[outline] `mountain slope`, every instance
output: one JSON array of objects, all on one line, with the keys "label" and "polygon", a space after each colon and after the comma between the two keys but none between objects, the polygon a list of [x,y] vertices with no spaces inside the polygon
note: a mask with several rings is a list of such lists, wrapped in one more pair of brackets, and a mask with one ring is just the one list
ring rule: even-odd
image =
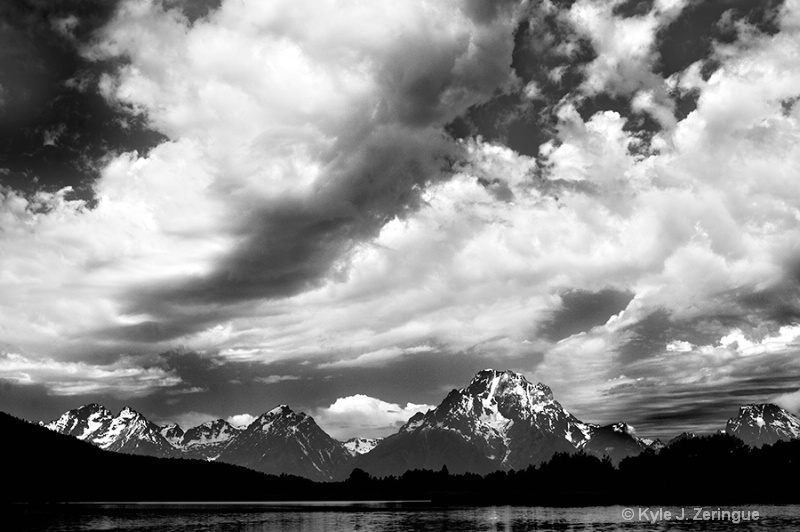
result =
[{"label": "mountain slope", "polygon": [[184,432],[181,427],[174,423],[170,423],[162,426],[159,429],[160,434],[171,444],[176,447],[180,446],[184,436]]},{"label": "mountain slope", "polygon": [[440,405],[424,414],[416,414],[396,434],[385,439],[371,452],[356,458],[355,465],[374,475],[402,474],[407,469],[439,469],[445,464],[451,472],[468,471],[482,473],[498,469],[520,469],[543,462],[558,452],[573,452],[586,444],[597,427],[580,421],[562,408],[546,385],[529,383],[524,376],[508,371],[502,372],[488,369],[478,373],[464,389],[451,391]]},{"label": "mountain slope", "polygon": [[[104,449],[123,453],[159,457],[177,457],[219,461],[243,466],[273,474],[292,474],[316,480],[330,480],[341,476],[352,456],[342,443],[335,440],[322,430],[312,418],[303,413],[296,414],[284,405],[262,415],[245,429],[234,427],[222,419],[208,422],[184,431],[176,423],[158,427],[130,408],[124,408],[116,417],[102,405],[90,404],[67,412],[58,419],[43,426],[55,432],[75,437]],[[359,442],[359,450],[364,451],[372,442],[366,440]]]},{"label": "mountain slope", "polygon": [[218,461],[245,466],[262,472],[275,474],[286,473],[322,481],[334,479],[350,460],[351,456],[341,443],[331,437],[318,426],[311,417],[303,413],[295,413],[287,405],[281,405],[259,417],[231,441],[220,454]]},{"label": "mountain slope", "polygon": [[395,434],[379,442],[356,438],[344,444],[327,435],[307,414],[293,412],[288,406],[282,405],[262,415],[245,429],[237,429],[221,419],[183,431],[176,425],[157,427],[127,407],[116,417],[99,405],[93,404],[68,412],[47,427],[89,441],[105,449],[156,456],[179,456],[226,462],[273,474],[287,473],[322,481],[346,478],[355,466],[377,476],[400,475],[411,469],[440,469],[445,465],[454,473],[466,472],[487,473],[497,470],[518,470],[547,461],[555,454],[582,451],[601,458],[607,456],[616,464],[626,457],[636,455],[649,447],[649,443],[637,437],[629,425],[620,423],[603,427],[581,421],[564,409],[554,398],[551,389],[543,384],[533,384],[514,372],[487,369],[478,373],[465,388],[451,391],[437,408],[415,415]]},{"label": "mountain slope", "polygon": [[654,450],[658,449],[661,442],[657,440],[649,443],[636,436],[631,426],[625,423],[618,423],[601,427],[593,426],[588,439],[582,448],[586,453],[602,458],[608,456],[615,465],[628,456],[636,456],[652,445]]},{"label": "mountain slope", "polygon": [[[0,454],[3,458],[4,483],[0,484],[0,501],[164,501],[281,500],[292,500],[314,491],[311,481],[294,477],[286,478],[271,477],[236,466],[195,460],[171,459],[141,456],[105,451],[85,441],[0,413]],[[32,525],[30,521],[8,529],[27,530]]]},{"label": "mountain slope", "polygon": [[800,438],[800,418],[773,404],[752,404],[741,407],[737,416],[728,420],[725,431],[729,434],[737,437],[749,445],[758,447],[775,443],[780,440],[788,440]]},{"label": "mountain slope", "polygon": [[243,429],[236,428],[220,418],[189,429],[185,432],[180,442],[180,447],[186,457],[197,458],[211,460],[216,459],[220,454]]},{"label": "mountain slope", "polygon": [[103,449],[123,453],[163,457],[178,456],[174,446],[162,433],[162,429],[137,412],[126,407],[116,416],[103,406],[93,403],[66,412],[59,419],[44,425],[48,429],[92,443]]}]

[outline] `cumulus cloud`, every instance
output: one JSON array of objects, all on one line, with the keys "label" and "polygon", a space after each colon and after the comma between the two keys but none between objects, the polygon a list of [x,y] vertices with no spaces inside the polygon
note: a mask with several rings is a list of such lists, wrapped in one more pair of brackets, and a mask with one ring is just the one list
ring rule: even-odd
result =
[{"label": "cumulus cloud", "polygon": [[[114,16],[82,50],[88,60],[122,59],[119,70],[102,75],[96,87],[111,104],[127,109],[170,138],[145,156],[134,152],[110,158],[94,188],[98,204],[91,212],[80,202],[68,202],[66,189],[42,211],[13,189],[4,191],[3,247],[14,260],[5,267],[6,318],[14,330],[8,342],[37,349],[74,340],[97,352],[145,349],[212,328],[253,311],[253,301],[290,296],[346,274],[350,253],[377,235],[385,222],[417,209],[424,186],[447,177],[445,170],[461,149],[443,134],[441,126],[513,79],[509,68],[514,5],[496,2],[490,10],[468,2],[371,3],[346,11],[333,1],[265,5],[260,2],[222,2],[190,17],[182,2],[121,1]],[[29,246],[29,234],[36,234],[37,246]]]},{"label": "cumulus cloud", "polygon": [[236,427],[246,427],[250,425],[256,418],[256,417],[248,413],[243,413],[230,416],[226,420],[227,422]]},{"label": "cumulus cloud", "polygon": [[318,409],[314,415],[315,420],[325,430],[334,437],[342,440],[354,437],[383,437],[393,433],[412,416],[417,413],[429,410],[433,406],[407,403],[405,407],[361,394],[357,394],[338,399],[327,408]]},{"label": "cumulus cloud", "polygon": [[[366,3],[351,13],[332,2],[264,6],[261,2],[227,2],[189,28],[179,12],[164,11],[154,2],[126,2],[94,48],[86,52],[92,57],[129,57],[131,62],[103,85],[106,96],[145,112],[154,125],[174,139],[191,139],[213,177],[207,192],[226,198],[216,231],[233,246],[210,270],[190,279],[181,274],[136,290],[130,310],[168,321],[174,310],[212,303],[230,303],[291,295],[321,283],[326,277],[342,274],[348,252],[365,239],[373,238],[386,221],[418,206],[420,189],[428,182],[440,180],[447,158],[455,158],[459,148],[444,137],[439,128],[472,104],[481,101],[510,79],[508,64],[510,53],[509,8],[487,14],[456,3]],[[377,31],[367,20],[382,20],[390,26]],[[212,212],[203,211],[206,220],[215,220]],[[180,323],[174,323],[175,335],[180,334]]]},{"label": "cumulus cloud", "polygon": [[800,389],[796,391],[779,395],[773,398],[772,402],[797,415],[800,415]]},{"label": "cumulus cloud", "polygon": [[652,12],[646,13],[641,16],[624,18],[615,16],[615,4],[610,2],[598,2],[582,0],[573,5],[569,12],[569,18],[575,25],[578,31],[589,37],[598,56],[586,68],[583,89],[590,95],[602,92],[615,96],[621,94],[627,95],[641,89],[662,87],[665,80],[653,72],[655,58],[654,42],[656,35],[656,30],[660,23],[660,13]]}]

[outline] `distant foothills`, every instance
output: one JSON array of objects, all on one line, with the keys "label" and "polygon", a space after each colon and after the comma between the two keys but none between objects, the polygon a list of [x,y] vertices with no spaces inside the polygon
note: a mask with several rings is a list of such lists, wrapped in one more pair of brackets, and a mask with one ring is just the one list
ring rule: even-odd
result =
[{"label": "distant foothills", "polygon": [[55,421],[36,425],[5,415],[0,416],[0,450],[10,469],[12,482],[4,482],[5,500],[267,500],[284,499],[431,499],[444,501],[549,503],[554,504],[610,503],[651,498],[661,504],[695,495],[706,502],[731,503],[735,501],[800,502],[797,490],[784,490],[773,479],[775,474],[794,479],[800,471],[800,419],[773,404],[755,404],[742,407],[721,432],[707,437],[684,433],[665,443],[638,437],[626,423],[603,426],[580,421],[561,406],[545,384],[533,384],[512,371],[481,370],[464,389],[452,390],[437,408],[413,416],[397,433],[381,440],[358,438],[341,443],[327,434],[308,416],[281,405],[263,414],[245,428],[235,427],[220,419],[185,430],[174,424],[159,426],[127,407],[116,415],[98,403],[68,411]]}]

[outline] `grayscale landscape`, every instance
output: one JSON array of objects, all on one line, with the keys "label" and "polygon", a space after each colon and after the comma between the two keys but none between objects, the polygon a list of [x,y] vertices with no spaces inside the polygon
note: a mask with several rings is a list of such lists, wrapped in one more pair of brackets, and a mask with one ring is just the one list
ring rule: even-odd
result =
[{"label": "grayscale landscape", "polygon": [[[0,504],[16,529],[269,530],[661,530],[796,529],[800,496],[779,482],[800,472],[800,0],[15,0],[0,3],[0,443],[6,477]],[[708,519],[675,519],[698,508]]]}]

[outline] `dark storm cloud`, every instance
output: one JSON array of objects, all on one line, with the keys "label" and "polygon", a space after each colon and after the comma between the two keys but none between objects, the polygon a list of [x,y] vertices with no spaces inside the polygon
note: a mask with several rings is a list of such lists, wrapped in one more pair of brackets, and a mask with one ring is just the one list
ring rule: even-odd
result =
[{"label": "dark storm cloud", "polygon": [[163,0],[164,7],[168,9],[178,9],[186,16],[189,22],[193,24],[198,20],[208,16],[211,13],[219,8],[223,0]]},{"label": "dark storm cloud", "polygon": [[746,293],[741,293],[734,298],[740,306],[743,317],[748,318],[751,325],[758,323],[763,324],[763,328],[769,330],[776,330],[781,326],[800,322],[800,291],[797,286],[782,286]]},{"label": "dark storm cloud", "polygon": [[751,323],[760,323],[768,330],[773,332],[781,326],[800,323],[800,257],[791,257],[783,262],[783,276],[778,282],[766,287],[749,290],[736,290],[726,293],[722,297],[728,299],[734,308],[738,308],[743,315],[751,316]]},{"label": "dark storm cloud", "polygon": [[[522,154],[536,157],[541,143],[557,139],[558,118],[556,113],[559,103],[568,98],[573,100],[584,122],[600,111],[615,111],[626,119],[624,130],[639,140],[628,145],[633,155],[651,154],[650,144],[654,134],[663,130],[664,124],[646,111],[633,109],[634,92],[616,90],[612,93],[582,94],[581,85],[585,79],[585,67],[598,57],[589,37],[580,33],[565,14],[574,2],[552,2],[554,9],[544,2],[531,4],[528,17],[520,23],[516,31],[512,66],[521,80],[521,87],[473,108],[450,124],[448,130],[457,139],[481,134],[485,139],[501,142]],[[714,42],[733,43],[739,39],[739,23],[743,22],[770,36],[778,31],[778,16],[784,0],[753,2],[745,0],[716,0],[711,2],[693,1],[657,33],[655,73],[665,78],[686,68],[697,61],[703,61],[703,74],[709,76],[719,65],[713,54]],[[675,118],[681,120],[697,107],[699,91],[677,87],[668,89],[664,85],[664,99],[671,102]],[[611,11],[616,17],[627,18],[648,15],[654,8],[653,0],[626,0],[615,5]],[[524,96],[524,86],[534,82],[538,92],[532,97]]]},{"label": "dark storm cloud", "polygon": [[627,18],[646,15],[651,12],[654,6],[654,0],[624,0],[616,4],[615,4],[612,11],[614,15]]},{"label": "dark storm cloud", "polygon": [[[765,396],[753,392],[749,388],[684,386],[680,389],[671,388],[668,392],[654,388],[647,391],[647,400],[643,401],[641,395],[630,401],[620,400],[627,421],[635,426],[638,434],[642,436],[659,438],[665,442],[683,432],[703,433],[708,434],[725,428],[726,421],[737,414],[738,408],[748,403],[763,402]],[[611,400],[617,400],[618,396],[614,396]]]},{"label": "dark storm cloud", "polygon": [[288,404],[296,411],[310,412],[334,403],[340,397],[362,394],[392,403],[439,404],[450,389],[466,386],[475,374],[489,365],[499,367],[508,361],[489,361],[480,353],[440,354],[432,357],[429,353],[413,355],[384,366],[334,370],[297,360],[276,361],[272,363],[249,362],[231,363],[223,357],[186,351],[171,351],[160,355],[162,367],[180,377],[184,389],[201,389],[195,393],[181,395],[161,393],[135,399],[130,403],[162,419],[170,419],[189,409],[196,411],[225,417],[240,413],[258,415],[280,404]]},{"label": "dark storm cloud", "polygon": [[[332,146],[319,157],[324,167],[310,194],[254,201],[231,222],[238,245],[215,264],[212,273],[198,277],[175,279],[161,285],[140,286],[130,293],[128,312],[149,314],[156,321],[107,333],[164,340],[186,334],[183,311],[197,305],[214,305],[211,314],[235,312],[234,305],[244,302],[287,297],[321,285],[325,280],[346,275],[347,257],[355,247],[374,238],[389,220],[405,217],[419,208],[421,195],[428,185],[451,177],[453,162],[463,157],[465,149],[446,136],[440,128],[471,103],[487,98],[509,75],[508,59],[491,55],[496,47],[510,48],[510,34],[505,40],[492,38],[489,44],[466,48],[464,39],[404,41],[387,52],[386,63],[376,67],[380,103],[370,116],[353,117],[347,127],[337,132]],[[467,12],[484,23],[490,23],[504,6],[482,11],[475,3],[467,5]],[[200,318],[194,322],[197,328],[203,327],[202,311],[197,309]]]},{"label": "dark storm cloud", "polygon": [[[242,244],[217,264],[214,272],[204,278],[178,282],[169,286],[141,287],[130,294],[130,312],[146,312],[160,319],[146,323],[107,331],[107,335],[134,339],[160,341],[184,335],[231,314],[240,314],[242,304],[252,301],[285,297],[314,288],[330,277],[346,275],[346,264],[338,262],[360,243],[374,237],[387,221],[397,216],[401,217],[417,208],[425,184],[446,177],[447,157],[454,155],[456,147],[437,134],[401,130],[381,132],[364,139],[364,145],[352,156],[344,155],[332,164],[329,177],[312,198],[265,205],[244,219],[240,227]],[[212,305],[206,312],[195,305]]]},{"label": "dark storm cloud", "polygon": [[117,2],[98,0],[71,0],[47,1],[25,0],[18,2],[5,2],[0,5],[0,84],[3,93],[0,103],[0,170],[0,183],[29,194],[38,190],[53,191],[69,186],[73,187],[76,197],[92,202],[94,195],[92,186],[99,173],[99,166],[108,155],[115,152],[135,150],[145,152],[163,140],[163,136],[149,129],[145,118],[108,104],[99,93],[97,85],[101,74],[118,66],[114,62],[91,63],[80,56],[80,48],[90,41],[95,31],[109,21],[115,12]]},{"label": "dark storm cloud", "polygon": [[635,295],[629,292],[610,289],[606,289],[598,292],[591,292],[580,290],[569,291],[561,295],[562,306],[553,313],[552,317],[542,325],[538,332],[543,337],[552,341],[557,341],[578,333],[588,331],[595,326],[605,324],[609,318],[623,310]]},{"label": "dark storm cloud", "polygon": [[621,363],[626,364],[663,353],[667,344],[673,341],[680,341],[689,342],[696,345],[706,345],[714,342],[738,325],[744,322],[742,314],[732,311],[723,315],[706,315],[688,320],[676,319],[664,308],[653,312],[634,324],[627,327],[622,331],[630,337],[618,350]]},{"label": "dark storm cloud", "polygon": [[338,398],[360,394],[393,403],[439,404],[450,389],[465,387],[475,374],[486,367],[509,368],[525,367],[532,362],[529,358],[489,358],[478,349],[460,353],[440,352],[413,354],[382,365],[366,367],[350,367],[339,369],[319,366],[301,359],[276,361],[270,363],[252,362],[232,363],[223,357],[186,351],[174,351],[161,354],[161,366],[181,378],[183,388],[202,388],[201,392],[183,395],[170,395],[163,393],[136,399],[137,403],[158,412],[159,416],[166,419],[191,405],[192,409],[226,416],[245,412],[257,415],[281,403],[288,404],[294,409],[308,412],[334,403]]},{"label": "dark storm cloud", "polygon": [[[65,404],[64,398],[51,395],[44,384],[19,384],[9,380],[0,379],[0,409],[4,412],[32,421],[48,421],[55,419],[63,413]],[[70,398],[81,404],[92,402],[94,396],[86,396],[80,397],[77,396]]]},{"label": "dark storm cloud", "polygon": [[707,77],[717,68],[718,64],[713,57],[713,42],[731,43],[737,40],[739,35],[738,23],[743,22],[768,35],[773,35],[779,31],[778,19],[785,0],[765,0],[761,1],[743,0],[693,0],[683,9],[675,20],[658,32],[656,45],[660,58],[660,64],[658,71],[666,77],[683,70],[697,61],[703,61],[703,72]]},{"label": "dark storm cloud", "polygon": [[[502,142],[519,153],[532,156],[538,155],[539,145],[556,137],[556,103],[579,87],[584,80],[583,67],[595,58],[596,54],[587,38],[578,33],[563,11],[571,6],[572,2],[553,2],[559,9],[553,9],[545,3],[532,3],[525,19],[520,22],[515,31],[511,66],[521,81],[521,86],[515,91],[500,95],[485,103],[475,106],[448,126],[450,133],[457,138],[480,135],[489,140]],[[524,95],[524,86],[533,82],[537,88],[536,95],[531,98]]]},{"label": "dark storm cloud", "polygon": [[[103,340],[110,340],[124,344],[128,342],[132,344],[130,348],[136,349],[135,344],[140,343],[150,344],[165,341],[194,331],[200,326],[217,321],[221,317],[221,313],[215,313],[210,315],[197,313],[191,316],[185,316],[173,315],[168,324],[153,320],[148,320],[137,324],[114,327],[92,331],[86,336]],[[166,305],[161,305],[160,309],[165,312]]]},{"label": "dark storm cloud", "polygon": [[477,22],[484,24],[492,22],[504,7],[514,4],[514,0],[499,0],[488,2],[484,0],[466,0],[464,10],[470,17]]},{"label": "dark storm cloud", "polygon": [[[615,414],[608,413],[605,419],[599,420],[605,423],[620,421],[612,416],[623,413],[627,421],[635,426],[639,435],[661,438],[665,441],[685,431],[700,433],[710,433],[724,428],[727,420],[737,414],[739,407],[752,403],[766,403],[781,394],[795,392],[800,381],[800,372],[796,368],[786,371],[787,355],[763,359],[757,365],[742,365],[734,369],[727,380],[720,382],[706,382],[700,381],[684,384],[661,385],[648,373],[642,373],[643,380],[634,384],[611,389],[607,396],[608,404],[614,404]],[[633,370],[631,376],[640,376]]]},{"label": "dark storm cloud", "polygon": [[666,344],[674,340],[690,342],[695,345],[710,345],[733,329],[741,329],[748,338],[758,341],[769,335],[777,333],[781,327],[800,323],[800,268],[796,259],[790,259],[783,263],[783,274],[780,279],[766,287],[747,286],[715,294],[707,299],[710,303],[704,312],[689,319],[676,317],[664,309],[656,310],[624,330],[631,337],[619,348],[620,359],[624,364],[662,353]]}]

